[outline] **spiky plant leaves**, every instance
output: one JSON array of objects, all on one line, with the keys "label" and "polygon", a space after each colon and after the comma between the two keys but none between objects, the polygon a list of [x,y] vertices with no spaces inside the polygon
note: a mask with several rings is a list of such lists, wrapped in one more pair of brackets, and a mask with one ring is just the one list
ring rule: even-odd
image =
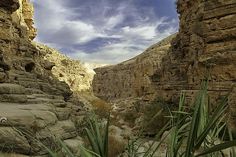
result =
[{"label": "spiky plant leaves", "polygon": [[194,148],[197,149],[201,147],[199,146],[201,146],[203,142],[206,138],[210,131],[212,129],[216,126],[215,125],[220,118],[222,117],[225,112],[227,108],[227,97],[225,97],[222,101],[217,107],[212,116],[209,120],[206,126],[203,131],[199,136],[196,141]]},{"label": "spiky plant leaves", "polygon": [[93,151],[97,153],[101,153],[99,151],[98,145],[96,141],[96,136],[95,136],[93,131],[91,127],[90,130],[86,128],[86,131],[88,139]]},{"label": "spiky plant leaves", "polygon": [[206,149],[202,152],[198,154],[195,155],[195,157],[197,157],[209,154],[216,152],[218,152],[231,147],[236,146],[236,140],[232,140],[234,141],[230,141],[216,145],[210,148]]},{"label": "spiky plant leaves", "polygon": [[49,154],[51,157],[58,157],[56,153],[55,153],[47,147],[44,145],[42,145]]},{"label": "spiky plant leaves", "polygon": [[101,127],[97,120],[93,118],[89,120],[89,128],[86,128],[87,137],[88,137],[90,144],[92,148],[92,152],[96,153],[94,154],[99,154],[100,157],[108,157],[108,142],[109,128],[109,124],[110,118],[108,118],[107,122],[105,127]]},{"label": "spiky plant leaves", "polygon": [[[192,157],[206,155],[210,155],[206,157],[216,157],[213,155],[219,155],[224,156],[223,153],[220,153],[222,150],[236,145],[235,141],[231,141],[216,145],[214,143],[214,138],[218,138],[219,133],[226,127],[224,120],[224,116],[227,108],[227,95],[220,103],[211,115],[208,110],[207,89],[207,81],[203,83],[202,88],[195,99],[193,106],[194,110],[187,113],[184,107],[185,103],[185,95],[181,94],[178,111],[170,112],[170,116],[171,120],[157,133],[157,140],[162,135],[164,131],[169,130],[170,141],[166,157]],[[161,145],[167,137],[166,134],[159,142],[157,146],[155,146],[155,141],[152,143],[146,152],[138,152],[138,150],[141,145],[137,145],[137,139],[134,141],[128,142],[128,157],[135,157],[139,156],[143,154],[143,157],[153,157],[155,153],[159,150]],[[91,123],[90,128],[87,130],[90,141],[93,149],[100,153],[100,151],[106,152],[108,150],[105,149],[106,141],[101,142],[100,140],[104,138],[99,132],[99,126]],[[187,144],[185,151],[182,147],[186,140]],[[200,154],[196,154],[200,149],[198,148],[205,149]],[[109,136],[108,135],[108,128],[106,128],[105,135]],[[232,151],[232,157],[235,157],[234,151]],[[156,115],[160,115],[159,111]],[[98,136],[97,138],[94,136]],[[99,146],[92,146],[97,145]]]},{"label": "spiky plant leaves", "polygon": [[62,148],[66,153],[68,157],[75,157],[73,154],[68,148],[65,144],[64,142],[59,139],[60,140],[58,140],[60,144],[62,147]]},{"label": "spiky plant leaves", "polygon": [[[230,151],[231,156],[234,157],[236,156],[236,148],[234,147],[232,147]],[[232,133],[232,132],[229,128],[228,133],[229,131],[229,137],[231,141],[234,139]]]},{"label": "spiky plant leaves", "polygon": [[108,151],[109,141],[108,143],[109,139],[109,133],[110,119],[110,113],[109,113],[106,126],[105,127],[104,135],[103,142],[103,146],[104,156],[107,157],[108,157],[108,153],[109,149]]},{"label": "spiky plant leaves", "polygon": [[204,99],[207,92],[207,82],[205,82],[204,81],[202,90],[199,92],[197,97],[196,98],[194,105],[194,111],[192,117],[190,129],[188,137],[186,150],[185,155],[185,157],[192,157],[193,155],[193,150],[195,142],[196,137],[197,138],[200,126],[199,128],[199,125],[200,121],[199,116],[200,118],[200,113],[199,111],[201,107],[204,102],[203,98]]},{"label": "spiky plant leaves", "polygon": [[95,132],[94,137],[96,141],[97,147],[98,145],[99,153],[102,157],[104,157],[105,156],[104,149],[103,149],[104,147],[103,142],[104,142],[100,131],[101,131],[98,123],[96,119],[95,119],[93,124],[95,125],[93,125]]},{"label": "spiky plant leaves", "polygon": [[95,157],[93,156],[98,157],[102,157],[100,155],[95,153],[95,152],[89,150],[82,146],[80,146],[81,156],[84,157]]},{"label": "spiky plant leaves", "polygon": [[[80,148],[81,156],[84,157],[92,157],[94,156],[90,153],[89,152],[89,151],[82,148]],[[100,157],[99,155],[98,157]]]}]

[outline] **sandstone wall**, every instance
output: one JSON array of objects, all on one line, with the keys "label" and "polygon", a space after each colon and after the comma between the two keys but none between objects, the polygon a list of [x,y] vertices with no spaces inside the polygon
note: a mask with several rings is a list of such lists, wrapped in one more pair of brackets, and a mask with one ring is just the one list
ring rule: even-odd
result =
[{"label": "sandstone wall", "polygon": [[173,40],[170,52],[164,57],[162,64],[162,70],[157,73],[160,80],[155,83],[156,85],[157,95],[162,97],[167,101],[176,102],[181,90],[187,92],[187,96],[191,99],[199,88],[202,80],[206,79],[207,75],[210,75],[209,92],[213,102],[229,92],[231,92],[229,99],[229,103],[231,114],[231,123],[235,126],[235,113],[236,109],[235,107],[236,103],[235,98],[236,95],[235,90],[231,91],[236,83],[236,27],[235,23],[236,19],[236,0],[207,0],[209,1],[201,0],[192,1],[184,0],[179,0],[177,3],[177,8],[180,15],[180,29],[177,37]]},{"label": "sandstone wall", "polygon": [[52,71],[53,75],[61,81],[65,81],[69,86],[72,91],[77,93],[86,91],[91,92],[91,86],[94,74],[94,72],[92,68],[90,69],[86,67],[83,63],[78,60],[73,60],[57,51],[58,50],[53,49],[41,44],[37,44],[37,47],[43,51],[45,51],[46,55],[44,56],[45,60],[49,61],[52,63],[47,65],[52,69]]},{"label": "sandstone wall", "polygon": [[[97,74],[94,81],[94,91],[97,96],[110,100],[125,99],[123,98],[145,96],[149,93],[153,93],[157,97],[161,97],[165,100],[171,103],[177,103],[181,91],[185,91],[189,101],[195,95],[196,91],[200,89],[200,82],[210,75],[209,92],[214,101],[229,92],[231,92],[229,99],[232,126],[235,128],[236,114],[236,91],[231,89],[236,83],[236,0],[177,0],[177,9],[180,16],[180,27],[179,32],[175,39],[171,42],[171,47],[163,54],[158,51],[151,52],[156,54],[153,58],[149,57],[148,59],[140,57],[140,62],[134,61],[130,64],[121,63],[112,67],[108,67],[96,70]],[[154,64],[143,64],[140,68],[140,64],[148,60],[161,63],[158,66]],[[146,78],[152,86],[151,88],[145,88],[147,83]],[[150,74],[145,77],[144,71],[148,73],[149,69],[152,69]],[[138,77],[131,73],[141,74]],[[135,85],[129,82],[136,82]],[[138,84],[141,87],[137,88]],[[158,46],[153,47],[158,48]]]},{"label": "sandstone wall", "polygon": [[142,54],[134,58],[119,64],[111,66],[107,66],[95,69],[96,74],[93,81],[93,90],[95,95],[106,100],[113,100],[129,98],[134,97],[140,97],[145,96],[145,99],[150,99],[154,92],[155,93],[152,80],[155,73],[160,67],[161,61],[164,55],[165,56],[169,49],[171,40],[176,36],[172,35],[161,42],[154,45],[149,48]]},{"label": "sandstone wall", "polygon": [[164,58],[162,64],[162,71],[159,72],[160,81],[156,81],[157,89],[170,90],[194,90],[199,89],[199,83],[203,80],[209,71],[211,77],[210,90],[220,92],[229,91],[235,82],[236,75],[235,70],[236,70],[235,66],[236,30],[235,22],[236,18],[235,6],[236,2],[235,0],[218,1],[212,0],[207,1],[199,0],[195,1],[179,0],[177,4],[178,10],[180,14],[180,28],[179,33],[176,38],[172,43],[171,51]]},{"label": "sandstone wall", "polygon": [[[80,142],[76,128],[72,118],[78,115],[77,110],[78,112],[81,108],[79,101],[75,106],[70,97],[72,93],[67,84],[56,79],[52,74],[50,66],[50,62],[44,59],[46,51],[41,50],[34,45],[31,41],[35,35],[35,30],[32,25],[33,24],[32,17],[33,13],[32,6],[25,0],[1,0],[0,3],[0,157],[2,152],[10,153],[23,154],[29,156],[41,156],[47,153],[41,143],[50,148],[55,148],[54,141],[56,138],[60,138],[73,147]],[[4,156],[8,157],[9,154],[5,154]]]}]

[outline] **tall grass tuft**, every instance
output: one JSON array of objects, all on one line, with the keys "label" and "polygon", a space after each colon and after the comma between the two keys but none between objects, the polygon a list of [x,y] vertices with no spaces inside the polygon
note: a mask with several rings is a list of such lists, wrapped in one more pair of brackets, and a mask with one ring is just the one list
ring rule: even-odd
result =
[{"label": "tall grass tuft", "polygon": [[89,142],[91,146],[92,150],[89,150],[82,147],[81,155],[84,157],[89,157],[95,155],[93,156],[100,157],[108,157],[108,136],[109,128],[110,116],[109,116],[106,124],[105,127],[104,127],[100,125],[99,124],[96,118],[91,118],[89,121],[89,128],[86,128],[86,131]]},{"label": "tall grass tuft", "polygon": [[[159,139],[159,144],[155,145],[154,143],[143,153],[142,157],[154,157],[154,154],[158,154],[161,149],[161,144],[164,143],[165,139],[169,139],[167,148],[165,157],[197,157],[201,156],[210,157],[224,157],[224,153],[222,152],[224,149],[231,148],[230,157],[235,157],[235,150],[232,146],[236,146],[236,140],[230,135],[230,141],[220,142],[224,140],[220,139],[220,134],[226,127],[226,111],[228,108],[227,99],[228,101],[228,95],[223,98],[218,104],[215,104],[216,107],[211,113],[208,108],[209,104],[207,90],[208,85],[208,81],[203,82],[201,90],[198,93],[192,106],[192,109],[188,112],[186,112],[186,107],[185,94],[183,93],[180,98],[178,110],[170,112],[170,119],[168,123],[157,133],[157,138],[158,140],[160,135],[165,129],[170,128],[167,135],[165,135],[160,141]],[[139,154],[137,148],[132,145],[127,151],[132,153],[128,156],[133,156],[133,154]],[[186,105],[189,107],[190,105]]]},{"label": "tall grass tuft", "polygon": [[[233,137],[229,129],[229,140],[223,142],[223,138],[220,133],[227,129],[226,125],[228,104],[227,105],[228,98],[227,94],[219,103],[214,105],[215,109],[212,111],[209,110],[209,104],[207,88],[208,88],[208,82],[206,81],[202,83],[202,87],[195,98],[193,105],[186,104],[186,97],[184,93],[180,97],[178,109],[177,111],[170,111],[170,119],[162,129],[157,132],[156,139],[149,147],[148,149],[143,152],[138,152],[143,143],[138,141],[138,138],[128,143],[126,154],[127,157],[160,157],[155,154],[160,154],[161,146],[166,140],[168,137],[168,144],[165,157],[201,157],[199,156],[208,157],[225,157],[223,150],[230,148],[230,156],[226,157],[236,157],[234,146],[236,146],[236,141]],[[91,150],[81,146],[81,157],[108,157],[108,151],[109,117],[105,126],[100,125],[100,124],[96,118],[91,118],[89,121],[89,125],[86,129],[87,136],[91,147]],[[74,157],[72,153],[67,149],[63,142],[60,143],[69,157]],[[168,133],[160,139],[159,137],[168,129]],[[56,157],[54,153],[49,151],[52,157]],[[191,107],[190,111],[185,109]]]}]

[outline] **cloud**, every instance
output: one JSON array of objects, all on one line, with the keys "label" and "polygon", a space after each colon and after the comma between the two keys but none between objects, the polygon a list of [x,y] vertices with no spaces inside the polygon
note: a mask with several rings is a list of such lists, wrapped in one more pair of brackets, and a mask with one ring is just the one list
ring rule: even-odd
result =
[{"label": "cloud", "polygon": [[[163,16],[159,16],[156,12],[155,7],[146,3],[136,3],[147,1],[145,0],[119,0],[121,1],[113,0],[63,0],[32,0],[36,8],[35,11],[36,25],[38,29],[38,36],[36,40],[54,47],[73,58],[79,59],[83,61],[91,62],[110,63],[117,63],[128,59],[137,55],[143,51],[149,46],[157,42],[167,36],[177,31],[177,19]],[[153,2],[156,0],[149,0]]]},{"label": "cloud", "polygon": [[105,29],[109,30],[113,28],[119,24],[122,23],[123,19],[124,21],[124,15],[120,14],[116,14],[118,15],[112,16],[109,18],[107,20],[106,24]]},{"label": "cloud", "polygon": [[145,40],[146,38],[146,40],[153,39],[156,35],[156,27],[158,26],[154,25],[147,25],[145,26],[141,26],[133,27],[133,28],[129,26],[127,26],[122,28],[124,34],[130,37],[137,37],[141,38]]},{"label": "cloud", "polygon": [[[118,63],[134,57],[141,53],[150,46],[150,43],[154,44],[155,43],[156,43],[162,39],[176,32],[176,28],[175,27],[171,27],[167,29],[163,32],[162,33],[150,31],[145,32],[146,28],[148,28],[148,26],[141,27],[139,26],[136,28],[129,28],[129,32],[128,34],[132,34],[127,39],[127,37],[122,41],[118,43],[112,44],[113,43],[104,46],[92,53],[87,53],[82,51],[78,51],[74,50],[74,52],[77,52],[70,55],[74,58],[78,58],[86,62],[104,63],[111,64]],[[125,33],[122,35],[127,35],[127,32],[123,32]],[[140,33],[138,38],[136,33]],[[144,39],[148,39],[149,40],[144,40]],[[135,39],[132,38],[135,37]]]}]

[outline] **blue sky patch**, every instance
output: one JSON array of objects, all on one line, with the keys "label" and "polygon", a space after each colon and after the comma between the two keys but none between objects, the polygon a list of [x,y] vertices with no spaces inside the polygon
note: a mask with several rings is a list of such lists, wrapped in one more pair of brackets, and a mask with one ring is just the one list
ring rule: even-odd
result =
[{"label": "blue sky patch", "polygon": [[78,59],[85,62],[90,62],[114,64],[131,58],[139,54],[151,45],[172,34],[178,30],[178,16],[176,12],[175,0],[39,0],[30,0],[34,3],[35,9],[35,24],[38,30],[37,41],[47,44],[58,49],[63,53],[75,59]]}]

